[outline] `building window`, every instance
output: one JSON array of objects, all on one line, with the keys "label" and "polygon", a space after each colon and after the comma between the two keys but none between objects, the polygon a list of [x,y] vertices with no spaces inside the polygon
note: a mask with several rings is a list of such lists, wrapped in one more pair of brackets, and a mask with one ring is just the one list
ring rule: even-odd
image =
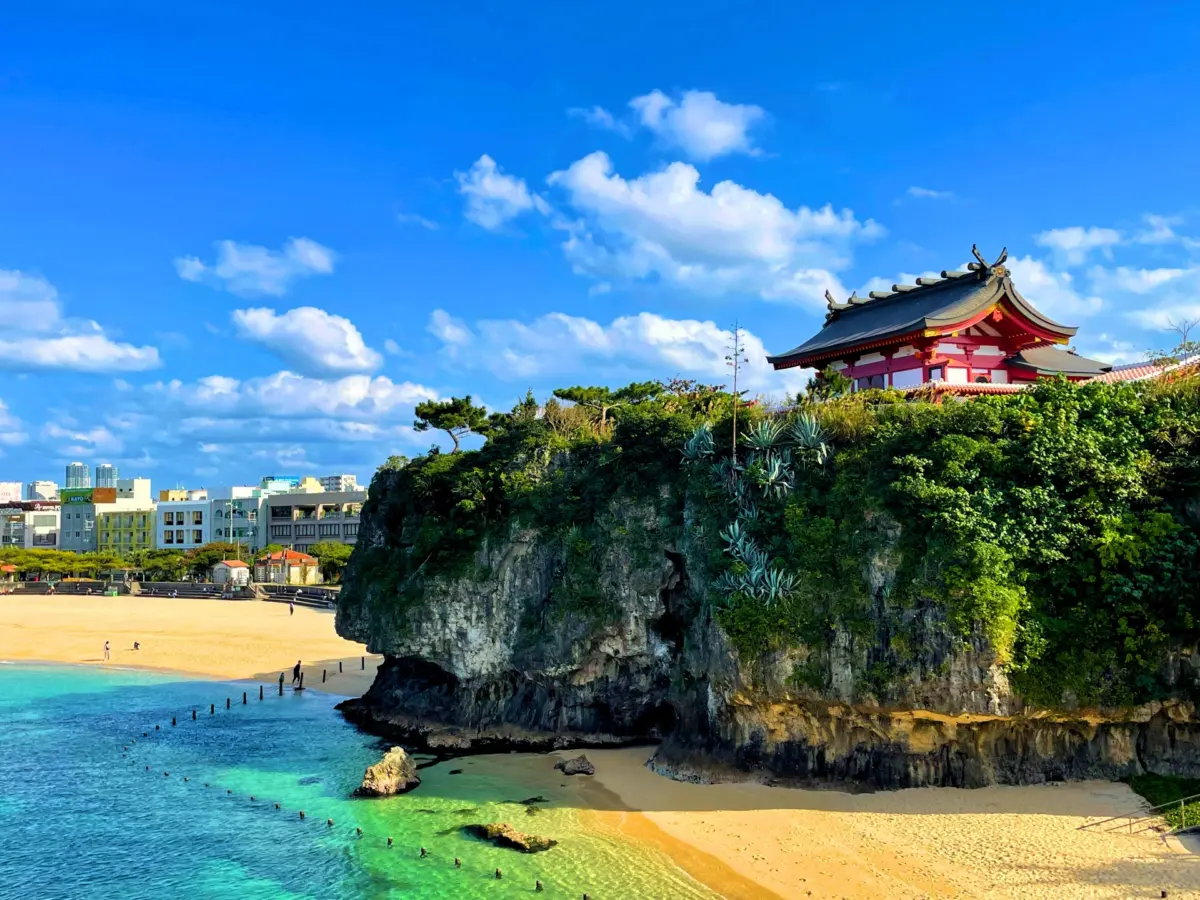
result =
[{"label": "building window", "polygon": [[202,511],[193,511],[192,516],[192,525],[203,525],[203,515]]},{"label": "building window", "polygon": [[878,389],[882,389],[886,387],[886,375],[881,374],[857,379],[857,390]]},{"label": "building window", "polygon": [[940,366],[935,366],[930,368],[929,373],[929,381],[939,381],[944,379],[944,367]]},{"label": "building window", "polygon": [[174,526],[174,512],[169,511],[164,513],[164,524],[170,526]]},{"label": "building window", "polygon": [[292,506],[281,506],[279,507],[271,507],[271,519],[292,519]]},{"label": "building window", "polygon": [[270,537],[291,537],[291,525],[272,525],[270,528]]},{"label": "building window", "polygon": [[990,383],[991,379],[989,375],[985,374],[979,374],[974,377],[974,383]]},{"label": "building window", "polygon": [[163,541],[164,545],[171,545],[174,543],[173,538],[173,532],[169,530],[165,530],[163,536]]},{"label": "building window", "polygon": [[198,544],[203,543],[203,535],[202,530],[196,528],[193,532],[193,536],[192,538],[193,542]]},{"label": "building window", "polygon": [[184,530],[176,530],[175,532],[176,544],[184,544]]},{"label": "building window", "polygon": [[298,537],[312,537],[316,536],[316,525],[297,525],[295,528],[295,535]]},{"label": "building window", "polygon": [[344,526],[344,531],[343,533],[345,538],[357,538],[358,528],[359,528],[358,524],[348,524]]},{"label": "building window", "polygon": [[340,526],[335,524],[331,525],[323,524],[319,526],[319,535],[324,537],[329,536],[337,537],[340,533]]}]

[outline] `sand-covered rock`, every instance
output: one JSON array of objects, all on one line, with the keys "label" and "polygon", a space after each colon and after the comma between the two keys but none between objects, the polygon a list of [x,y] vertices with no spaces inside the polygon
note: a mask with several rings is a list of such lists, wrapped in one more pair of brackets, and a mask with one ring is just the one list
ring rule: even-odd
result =
[{"label": "sand-covered rock", "polygon": [[555,769],[562,771],[566,775],[595,775],[595,766],[587,759],[586,755],[581,754],[577,757],[571,759],[561,760],[555,764]]},{"label": "sand-covered rock", "polygon": [[498,846],[516,850],[525,853],[533,853],[545,851],[557,845],[557,841],[546,837],[524,834],[506,823],[492,823],[488,824],[476,824],[463,826],[463,832],[490,842]]},{"label": "sand-covered rock", "polygon": [[394,746],[385,755],[382,760],[366,769],[360,787],[355,790],[355,795],[374,797],[394,795],[409,792],[422,782],[417,774],[415,764],[403,748]]}]

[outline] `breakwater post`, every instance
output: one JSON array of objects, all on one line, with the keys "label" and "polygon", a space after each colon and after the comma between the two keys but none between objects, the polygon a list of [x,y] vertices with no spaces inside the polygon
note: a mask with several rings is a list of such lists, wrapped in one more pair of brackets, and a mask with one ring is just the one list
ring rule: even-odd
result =
[{"label": "breakwater post", "polygon": [[230,703],[231,705],[231,700],[227,696],[226,705],[227,710],[231,709]]},{"label": "breakwater post", "polygon": [[340,659],[338,662],[338,670],[339,674],[341,674],[343,670],[343,663]]},{"label": "breakwater post", "polygon": [[247,705],[247,692],[243,691],[243,705]]},{"label": "breakwater post", "polygon": [[259,699],[261,702],[264,698],[264,690],[262,685],[260,685],[259,694]]},{"label": "breakwater post", "polygon": [[283,696],[285,674],[281,672],[279,678],[279,685],[278,689],[279,693],[279,696]]},{"label": "breakwater post", "polygon": [[322,683],[325,683],[327,679],[327,670],[323,669],[322,672]]}]

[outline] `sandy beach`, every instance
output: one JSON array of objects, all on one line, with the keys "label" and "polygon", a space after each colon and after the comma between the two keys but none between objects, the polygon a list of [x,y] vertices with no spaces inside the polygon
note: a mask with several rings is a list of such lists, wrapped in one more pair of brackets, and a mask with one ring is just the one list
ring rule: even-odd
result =
[{"label": "sandy beach", "polygon": [[[306,686],[348,696],[359,696],[369,688],[382,657],[368,655],[365,647],[337,636],[331,612],[296,606],[294,616],[283,603],[130,596],[109,597],[56,595],[0,595],[0,659],[118,666],[174,671],[202,677],[275,681],[286,670],[288,683],[297,658],[302,660]],[[111,642],[110,661],[103,661],[104,641]],[[331,673],[323,685],[322,670]],[[343,672],[335,675],[341,660]]]},{"label": "sandy beach", "polygon": [[[779,897],[864,898],[1107,898],[1160,897],[1200,897],[1200,860],[1173,838],[1078,830],[1085,823],[1140,807],[1142,801],[1123,783],[1091,782],[968,790],[931,788],[863,794],[776,788],[753,784],[692,785],[654,775],[644,764],[652,749],[634,749],[588,752],[597,769],[589,804],[602,811],[601,818],[635,836],[653,839],[640,817],[673,842],[683,842]],[[683,857],[678,863],[706,882],[702,858],[694,870]]]},{"label": "sandy beach", "polygon": [[[924,789],[851,795],[835,791],[805,791],[743,783],[702,786],[671,781],[644,767],[652,748],[587,752],[598,768],[596,777],[568,779],[570,794],[589,826],[656,844],[687,872],[731,900],[762,898],[1034,898],[1114,900],[1135,897],[1200,897],[1200,860],[1174,839],[1078,830],[1085,822],[1139,808],[1141,800],[1125,785],[1103,782],[971,790]],[[380,658],[368,656],[365,672],[360,664],[366,648],[336,636],[331,613],[273,603],[131,597],[37,596],[0,596],[0,659],[103,665],[103,641],[112,642],[111,665],[171,670],[203,677],[274,681],[300,658],[305,661],[306,684],[320,690],[322,668],[331,673],[324,689],[343,695],[359,695],[368,688]],[[528,761],[553,777],[551,756]]]}]

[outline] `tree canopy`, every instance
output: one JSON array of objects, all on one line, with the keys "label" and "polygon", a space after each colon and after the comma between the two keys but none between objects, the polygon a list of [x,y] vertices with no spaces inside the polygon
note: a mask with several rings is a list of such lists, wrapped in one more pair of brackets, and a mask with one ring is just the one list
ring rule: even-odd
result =
[{"label": "tree canopy", "polygon": [[601,425],[606,423],[609,412],[619,407],[640,402],[659,395],[663,390],[663,386],[658,382],[639,382],[614,390],[601,386],[577,386],[554,390],[553,394],[556,398],[569,401],[583,407],[598,412]]},{"label": "tree canopy", "polygon": [[353,545],[336,542],[319,542],[309,547],[309,554],[319,559],[319,567],[322,574],[326,579],[335,580],[339,577],[350,557],[353,550]]},{"label": "tree canopy", "polygon": [[460,439],[467,434],[481,432],[487,424],[487,412],[484,407],[473,405],[471,395],[459,398],[455,397],[445,401],[426,401],[417,405],[415,412],[417,417],[414,423],[415,430],[422,432],[432,429],[443,431],[448,434],[454,444],[453,453],[460,452]]}]

